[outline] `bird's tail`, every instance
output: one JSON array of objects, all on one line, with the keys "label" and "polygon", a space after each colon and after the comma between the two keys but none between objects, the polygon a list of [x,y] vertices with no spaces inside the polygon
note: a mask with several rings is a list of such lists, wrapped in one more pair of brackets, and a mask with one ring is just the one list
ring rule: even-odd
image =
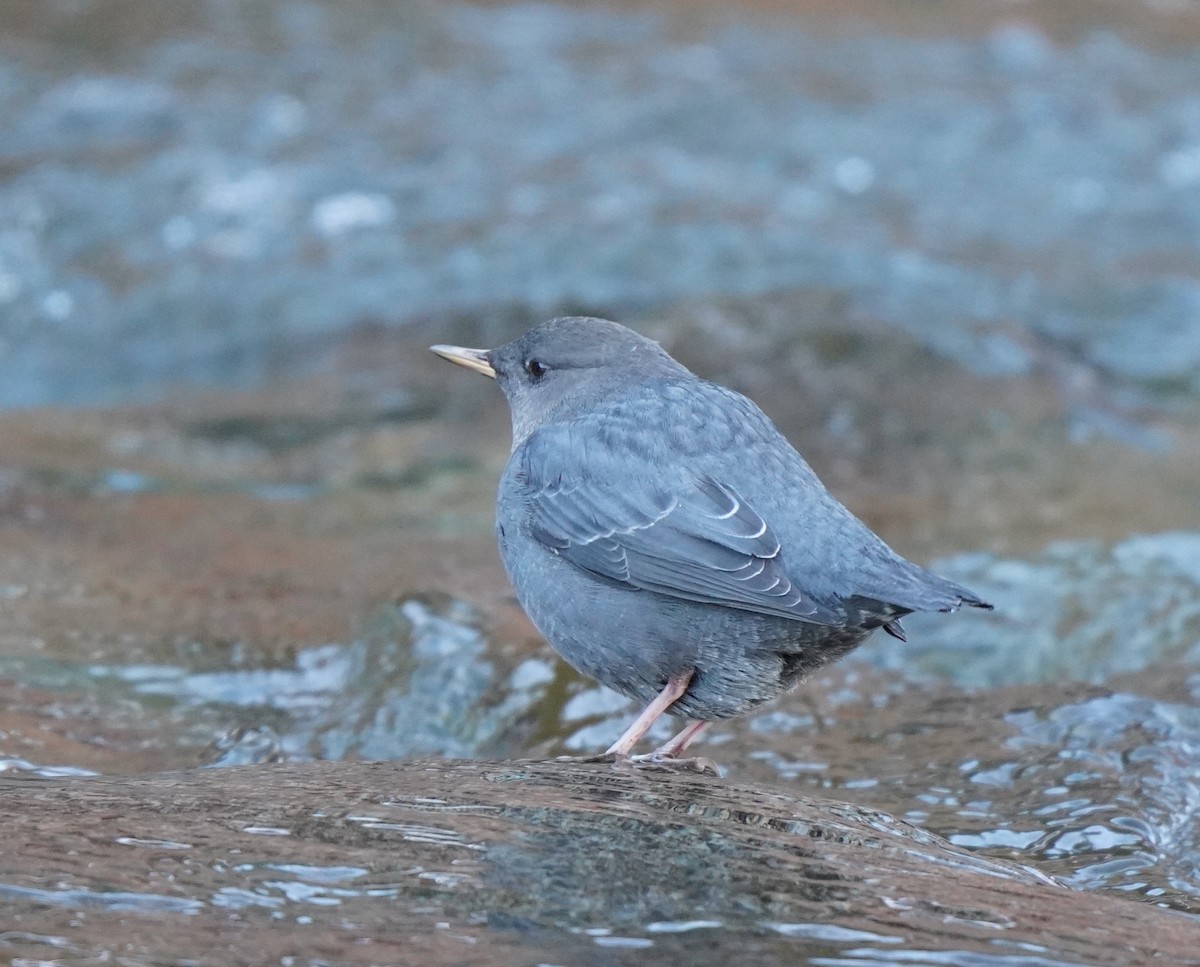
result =
[{"label": "bird's tail", "polygon": [[853,618],[856,611],[862,627],[881,627],[894,637],[905,640],[905,633],[898,620],[907,614],[920,611],[953,612],[964,606],[992,610],[992,605],[970,590],[911,562],[901,559],[902,567],[891,571],[884,587],[878,589],[874,587],[844,599],[843,603]]}]

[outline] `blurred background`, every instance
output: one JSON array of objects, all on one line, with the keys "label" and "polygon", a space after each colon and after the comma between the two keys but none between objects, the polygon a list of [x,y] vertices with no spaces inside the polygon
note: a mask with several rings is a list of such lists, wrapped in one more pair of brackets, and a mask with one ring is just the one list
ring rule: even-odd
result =
[{"label": "blurred background", "polygon": [[605,747],[633,710],[559,664],[513,604],[491,540],[491,500],[508,451],[507,413],[494,386],[435,360],[430,342],[493,346],[558,313],[605,314],[649,334],[696,371],[754,396],[842,499],[901,551],[966,582],[998,605],[996,614],[912,621],[907,645],[880,639],[754,718],[717,727],[705,748],[739,779],[769,781],[885,809],[979,851],[1035,864],[1080,886],[1200,910],[1200,7],[1191,0],[905,0],[556,3],[291,0],[4,0],[0,20],[0,768],[29,777],[312,758],[543,755]]}]

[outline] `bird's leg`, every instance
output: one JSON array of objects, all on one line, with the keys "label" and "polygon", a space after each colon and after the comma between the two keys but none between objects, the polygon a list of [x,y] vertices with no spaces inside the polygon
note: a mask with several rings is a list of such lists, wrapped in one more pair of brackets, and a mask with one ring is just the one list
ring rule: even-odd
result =
[{"label": "bird's leg", "polygon": [[560,761],[609,762],[616,762],[627,759],[637,743],[656,720],[680,697],[685,693],[694,673],[694,669],[689,669],[680,675],[669,677],[667,684],[617,741],[603,754],[588,756],[582,758],[563,756],[558,757]]},{"label": "bird's leg", "polygon": [[679,759],[679,755],[710,724],[702,721],[692,722],[670,741],[649,754],[633,755],[632,750],[656,720],[677,700],[685,693],[694,673],[694,669],[689,669],[680,675],[669,677],[667,684],[617,741],[603,754],[586,758],[582,761],[619,763],[625,760],[637,767],[675,771],[688,771],[720,776],[720,767],[707,758]]},{"label": "bird's leg", "polygon": [[688,669],[685,673],[669,678],[667,684],[662,690],[625,732],[607,751],[604,755],[619,758],[628,757],[637,743],[656,720],[679,698],[685,693],[694,673],[694,669]]},{"label": "bird's leg", "polygon": [[650,755],[662,758],[678,758],[699,735],[708,728],[711,722],[697,720],[691,722],[668,742],[653,751]]}]

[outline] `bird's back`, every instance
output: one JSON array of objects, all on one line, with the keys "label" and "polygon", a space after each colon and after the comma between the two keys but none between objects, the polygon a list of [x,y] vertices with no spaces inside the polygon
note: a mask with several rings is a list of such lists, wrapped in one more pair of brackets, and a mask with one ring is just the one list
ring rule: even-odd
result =
[{"label": "bird's back", "polygon": [[625,388],[600,406],[573,415],[572,438],[580,444],[580,472],[594,476],[604,485],[619,489],[646,487],[681,490],[706,477],[730,488],[764,520],[779,539],[783,569],[800,588],[827,607],[847,609],[850,623],[911,611],[948,610],[963,604],[982,604],[974,594],[897,555],[827,490],[803,458],[755,403],[738,392],[688,374]]}]

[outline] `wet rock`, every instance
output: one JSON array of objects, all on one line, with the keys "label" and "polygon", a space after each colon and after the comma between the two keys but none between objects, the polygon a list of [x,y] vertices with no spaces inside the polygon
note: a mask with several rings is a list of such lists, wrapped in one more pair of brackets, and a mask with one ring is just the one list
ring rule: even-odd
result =
[{"label": "wet rock", "polygon": [[[49,956],[64,948],[81,960],[109,950],[140,959],[179,959],[200,951],[233,960],[300,955],[353,964],[420,958],[429,963],[489,964],[516,956],[542,962],[624,963],[631,951],[698,964],[728,963],[731,956],[765,964],[789,964],[809,957],[1021,964],[1030,962],[1108,964],[1195,963],[1197,929],[1192,919],[1123,901],[1072,892],[1027,869],[979,859],[884,814],[747,785],[556,763],[341,764],[216,770],[116,779],[14,781],[1,779],[11,840],[23,844],[19,853],[4,853],[0,887],[12,928],[0,941],[12,956]],[[80,829],[81,812],[94,818]]]}]

